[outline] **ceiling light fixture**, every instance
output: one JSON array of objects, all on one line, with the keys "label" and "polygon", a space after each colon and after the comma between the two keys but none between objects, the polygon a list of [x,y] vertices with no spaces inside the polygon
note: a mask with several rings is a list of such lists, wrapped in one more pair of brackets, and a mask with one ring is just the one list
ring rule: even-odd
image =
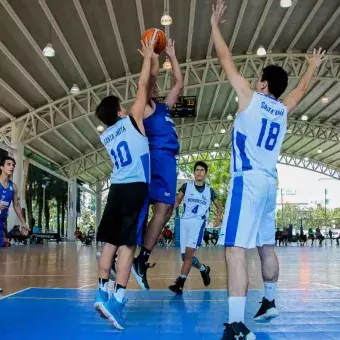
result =
[{"label": "ceiling light fixture", "polygon": [[171,69],[172,67],[172,65],[169,59],[168,58],[167,56],[166,59],[164,63],[163,64],[163,68],[166,69]]},{"label": "ceiling light fixture", "polygon": [[292,0],[281,0],[280,2],[280,6],[283,8],[288,8],[292,6]]},{"label": "ceiling light fixture", "polygon": [[43,55],[46,57],[53,57],[55,56],[55,52],[54,48],[53,48],[51,43],[50,44],[49,42],[43,50]]},{"label": "ceiling light fixture", "polygon": [[229,121],[232,121],[233,119],[233,117],[230,113],[227,117],[228,122]]},{"label": "ceiling light fixture", "polygon": [[329,102],[329,98],[325,96],[323,98],[322,96],[321,102],[325,104]]},{"label": "ceiling light fixture", "polygon": [[76,94],[80,92],[80,90],[77,84],[73,84],[72,88],[71,89],[71,94]]},{"label": "ceiling light fixture", "polygon": [[161,18],[161,25],[166,26],[168,26],[172,24],[172,17],[166,12],[164,12],[163,16]]},{"label": "ceiling light fixture", "polygon": [[240,101],[239,100],[238,96],[236,96],[235,99],[236,102]]},{"label": "ceiling light fixture", "polygon": [[220,146],[218,143],[215,143],[214,146],[216,148]]},{"label": "ceiling light fixture", "polygon": [[226,130],[225,129],[221,129],[220,133],[225,134],[226,132]]},{"label": "ceiling light fixture", "polygon": [[267,53],[265,48],[261,45],[258,49],[257,51],[257,55],[260,56],[265,56],[266,54]]},{"label": "ceiling light fixture", "polygon": [[324,151],[320,149],[316,151],[318,152],[317,153],[321,154],[323,152]]},{"label": "ceiling light fixture", "polygon": [[308,161],[310,159],[308,157],[304,157],[304,161]]},{"label": "ceiling light fixture", "polygon": [[308,116],[306,115],[302,115],[301,118],[302,121],[307,121],[308,120]]},{"label": "ceiling light fixture", "polygon": [[97,129],[98,132],[103,132],[104,131],[104,127],[102,125],[98,125],[96,129]]}]

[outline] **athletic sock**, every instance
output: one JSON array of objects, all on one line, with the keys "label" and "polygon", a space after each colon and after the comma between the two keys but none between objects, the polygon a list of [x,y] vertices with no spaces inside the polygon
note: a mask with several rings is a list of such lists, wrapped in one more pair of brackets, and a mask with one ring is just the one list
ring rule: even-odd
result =
[{"label": "athletic sock", "polygon": [[229,307],[229,322],[230,324],[234,322],[244,322],[245,306],[246,301],[246,297],[229,297],[228,301]]},{"label": "athletic sock", "polygon": [[199,269],[200,272],[204,272],[206,269],[206,267],[203,263]]},{"label": "athletic sock", "polygon": [[181,279],[185,279],[186,281],[187,276],[183,274],[180,274],[179,276]]},{"label": "athletic sock", "polygon": [[116,284],[115,287],[113,294],[115,298],[118,302],[122,303],[125,295],[126,287],[125,285],[125,287],[119,284]]},{"label": "athletic sock", "polygon": [[273,301],[275,298],[276,289],[277,285],[277,282],[274,283],[264,282],[265,294],[265,298],[269,301]]},{"label": "athletic sock", "polygon": [[147,263],[149,259],[151,253],[152,252],[143,246],[141,249],[140,253],[138,258],[139,258],[140,263]]},{"label": "athletic sock", "polygon": [[99,278],[98,281],[98,288],[103,291],[106,292],[108,292],[108,284],[109,280],[107,279]]}]

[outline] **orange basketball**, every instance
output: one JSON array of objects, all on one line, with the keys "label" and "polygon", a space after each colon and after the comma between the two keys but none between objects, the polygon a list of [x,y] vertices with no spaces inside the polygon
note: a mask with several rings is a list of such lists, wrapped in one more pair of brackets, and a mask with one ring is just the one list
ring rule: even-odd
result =
[{"label": "orange basketball", "polygon": [[152,39],[154,38],[155,40],[154,50],[156,54],[160,54],[161,53],[165,50],[167,42],[167,40],[166,36],[164,32],[160,30],[155,28],[152,28],[145,31],[142,37],[142,39],[144,42],[144,44],[147,40]]}]

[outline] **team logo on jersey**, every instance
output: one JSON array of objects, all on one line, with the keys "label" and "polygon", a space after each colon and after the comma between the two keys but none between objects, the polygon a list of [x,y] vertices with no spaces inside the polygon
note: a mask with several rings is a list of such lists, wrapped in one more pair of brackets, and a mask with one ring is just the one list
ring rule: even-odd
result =
[{"label": "team logo on jersey", "polygon": [[165,192],[164,195],[166,197],[170,197],[171,194],[167,192]]}]

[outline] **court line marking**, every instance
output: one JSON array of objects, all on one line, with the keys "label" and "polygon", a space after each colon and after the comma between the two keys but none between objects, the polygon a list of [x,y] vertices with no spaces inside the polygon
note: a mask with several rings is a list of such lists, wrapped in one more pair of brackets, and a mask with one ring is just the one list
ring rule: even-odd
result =
[{"label": "court line marking", "polygon": [[0,297],[0,300],[2,300],[10,297],[20,293],[31,289],[33,287],[28,287],[21,290],[18,290],[18,291],[8,294],[4,296]]},{"label": "court line marking", "polygon": [[330,285],[326,284],[318,283],[311,283],[315,285],[327,287],[339,290],[340,288],[339,286]]},{"label": "court line marking", "polygon": [[84,288],[93,286],[97,284],[98,283],[93,283],[95,284],[90,284],[79,287],[78,288],[79,290],[84,289]]},{"label": "court line marking", "polygon": [[18,262],[21,262],[21,260],[17,260],[15,261],[10,261],[2,263],[0,263],[0,265],[4,265]]}]

